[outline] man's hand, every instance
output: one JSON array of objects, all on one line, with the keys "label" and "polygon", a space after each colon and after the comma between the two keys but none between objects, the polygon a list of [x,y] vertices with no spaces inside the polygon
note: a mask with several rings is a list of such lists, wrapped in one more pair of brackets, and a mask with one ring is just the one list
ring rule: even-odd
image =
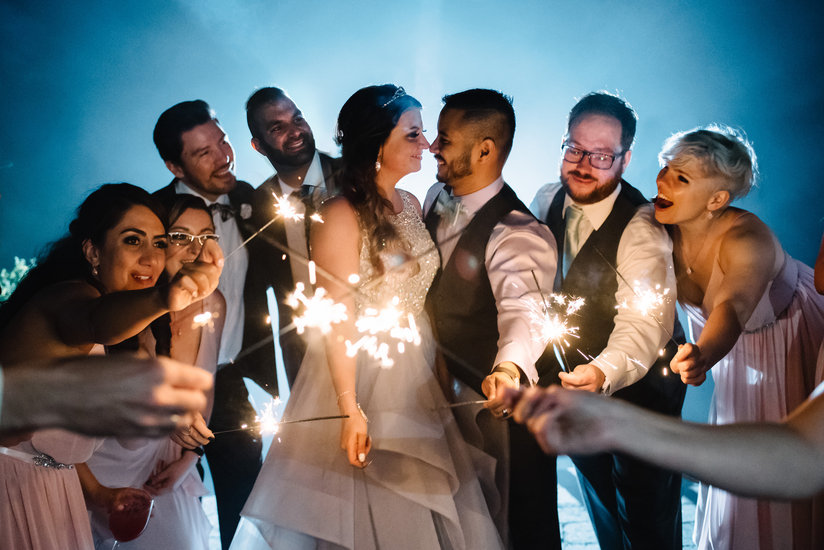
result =
[{"label": "man's hand", "polygon": [[1,430],[59,427],[89,435],[106,436],[163,436],[187,421],[187,415],[204,410],[207,402],[205,392],[211,388],[214,379],[207,371],[166,358],[145,359],[126,354],[108,356],[82,356],[59,361],[41,361],[4,366],[4,391]]},{"label": "man's hand", "polygon": [[605,376],[601,369],[591,364],[578,365],[571,373],[559,372],[559,377],[564,388],[588,391],[593,392],[600,392],[605,381]]},{"label": "man's hand", "polygon": [[502,362],[494,368],[492,373],[485,378],[482,383],[482,391],[489,401],[485,406],[496,416],[501,417],[507,417],[512,411],[507,408],[503,399],[504,394],[504,390],[508,388],[517,390],[520,385],[520,376],[518,367],[514,363],[508,362]]}]

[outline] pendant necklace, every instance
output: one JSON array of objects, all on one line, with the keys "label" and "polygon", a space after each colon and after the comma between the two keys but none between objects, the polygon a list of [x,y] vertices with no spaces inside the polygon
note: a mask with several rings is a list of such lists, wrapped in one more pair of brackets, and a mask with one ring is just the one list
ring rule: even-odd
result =
[{"label": "pendant necklace", "polygon": [[[693,257],[691,261],[687,262],[685,260],[685,271],[688,276],[691,276],[694,272],[693,266],[697,260],[701,257],[706,247],[710,233],[710,229],[714,226],[715,217],[711,217],[711,227],[707,229],[704,235],[701,246],[697,252]],[[679,230],[679,236],[683,247],[684,240],[682,235]],[[686,255],[684,255],[684,259],[686,260]]]}]

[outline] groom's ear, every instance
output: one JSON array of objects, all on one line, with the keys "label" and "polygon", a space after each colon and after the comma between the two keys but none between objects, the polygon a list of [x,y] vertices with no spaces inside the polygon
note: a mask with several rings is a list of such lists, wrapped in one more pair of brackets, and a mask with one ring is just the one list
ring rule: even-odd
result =
[{"label": "groom's ear", "polygon": [[486,162],[490,160],[493,156],[493,154],[496,150],[494,141],[490,138],[484,138],[477,146],[476,154],[479,162]]}]

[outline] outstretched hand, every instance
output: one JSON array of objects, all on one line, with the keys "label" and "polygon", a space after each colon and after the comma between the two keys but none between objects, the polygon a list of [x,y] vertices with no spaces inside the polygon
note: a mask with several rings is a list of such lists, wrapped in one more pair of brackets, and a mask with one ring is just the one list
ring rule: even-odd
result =
[{"label": "outstretched hand", "polygon": [[699,347],[695,344],[688,343],[679,345],[678,350],[670,362],[670,366],[673,372],[680,375],[683,383],[698,386],[702,384],[706,379],[706,373],[710,367],[707,360],[703,356]]},{"label": "outstretched hand", "polygon": [[201,300],[211,294],[217,287],[224,262],[223,253],[218,244],[212,240],[207,240],[201,248],[200,253],[194,261],[183,264],[181,268],[164,290],[166,306],[170,311],[180,311],[192,303]]},{"label": "outstretched hand", "polygon": [[513,407],[513,417],[517,422],[525,424],[534,435],[541,448],[547,453],[556,454],[590,454],[609,450],[612,446],[612,439],[617,436],[615,418],[621,409],[608,398],[587,392],[565,390],[556,385],[545,388],[529,388],[521,392],[507,391],[503,401]]}]

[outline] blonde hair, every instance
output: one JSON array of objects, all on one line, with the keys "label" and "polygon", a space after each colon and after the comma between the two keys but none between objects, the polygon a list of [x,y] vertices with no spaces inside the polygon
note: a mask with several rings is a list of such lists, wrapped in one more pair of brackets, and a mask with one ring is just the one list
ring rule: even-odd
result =
[{"label": "blonde hair", "polygon": [[674,134],[666,140],[659,155],[660,166],[670,165],[677,167],[692,159],[700,161],[709,176],[719,176],[727,183],[722,188],[729,192],[732,200],[744,197],[756,183],[758,172],[756,153],[743,132],[727,126],[714,124]]}]

